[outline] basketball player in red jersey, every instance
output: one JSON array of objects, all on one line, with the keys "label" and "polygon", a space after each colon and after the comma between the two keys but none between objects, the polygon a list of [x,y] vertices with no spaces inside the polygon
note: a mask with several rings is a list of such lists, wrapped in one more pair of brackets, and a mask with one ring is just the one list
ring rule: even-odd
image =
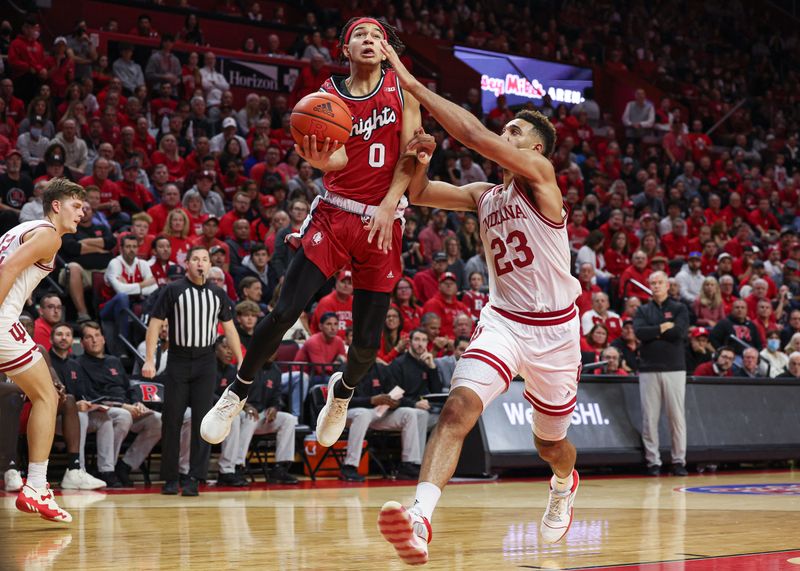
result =
[{"label": "basketball player in red jersey", "polygon": [[332,77],[322,84],[322,90],[338,95],[350,109],[353,120],[351,135],[345,147],[326,138],[320,151],[315,136],[307,137],[297,151],[316,168],[324,171],[325,197],[315,199],[309,216],[301,229],[301,247],[291,261],[277,306],[258,326],[237,378],[203,420],[201,434],[210,443],[220,443],[228,434],[232,420],[242,410],[252,381],[269,356],[275,353],[285,332],[294,324],[312,297],[330,277],[345,266],[352,266],[353,291],[353,342],[349,349],[345,372],[331,375],[328,385],[327,403],[319,415],[316,430],[317,440],[325,447],[335,444],[345,426],[347,407],[354,388],[375,361],[392,288],[401,275],[401,217],[407,203],[403,196],[415,170],[416,154],[403,152],[420,124],[419,102],[402,90],[395,74],[380,51],[380,41],[388,41],[398,49],[403,47],[391,26],[372,18],[354,18],[343,27],[341,38],[342,53],[351,66],[349,77]]},{"label": "basketball player in red jersey", "polygon": [[16,500],[16,507],[23,512],[39,514],[43,519],[64,523],[72,522],[72,516],[58,506],[47,483],[47,465],[55,431],[58,397],[46,362],[19,320],[24,305],[40,282],[52,271],[56,254],[61,246],[61,237],[67,233],[74,233],[83,215],[83,200],[86,193],[82,187],[63,178],[54,178],[47,183],[43,197],[44,219],[21,223],[0,237],[0,370],[21,388],[32,404],[27,430],[29,451],[29,459],[27,479]]},{"label": "basketball player in red jersey", "polygon": [[489,131],[469,112],[425,89],[403,66],[392,47],[383,41],[381,47],[402,83],[452,136],[504,168],[504,184],[473,183],[459,188],[446,183],[427,180],[425,164],[435,147],[432,137],[419,132],[408,148],[417,150],[420,161],[409,189],[412,203],[461,211],[477,211],[489,268],[490,295],[473,338],[455,368],[450,393],[434,433],[426,449],[414,505],[408,510],[396,502],[386,502],[381,511],[378,528],[407,564],[425,564],[428,559],[428,543],[431,538],[430,520],[443,488],[454,473],[464,440],[486,406],[510,385],[513,376],[518,373],[525,379],[524,397],[532,404],[533,438],[539,454],[553,468],[548,505],[540,527],[544,542],[558,542],[570,528],[579,478],[575,470],[576,450],[566,437],[575,403],[580,366],[580,322],[574,302],[581,290],[578,281],[570,274],[570,253],[565,221],[567,214],[549,157],[555,147],[556,131],[548,119],[538,112],[522,111],[498,135]]}]

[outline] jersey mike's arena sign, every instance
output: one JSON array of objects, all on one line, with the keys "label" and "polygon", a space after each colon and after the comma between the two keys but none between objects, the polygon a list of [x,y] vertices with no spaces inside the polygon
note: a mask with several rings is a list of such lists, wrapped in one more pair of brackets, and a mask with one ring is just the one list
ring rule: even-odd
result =
[{"label": "jersey mike's arena sign", "polygon": [[481,75],[482,108],[486,114],[496,107],[496,100],[499,95],[505,95],[510,106],[519,105],[529,102],[541,102],[545,94],[549,95],[554,104],[564,103],[568,106],[583,102],[583,89],[592,86],[592,73],[590,69],[501,53],[456,46],[454,51],[454,55]]}]

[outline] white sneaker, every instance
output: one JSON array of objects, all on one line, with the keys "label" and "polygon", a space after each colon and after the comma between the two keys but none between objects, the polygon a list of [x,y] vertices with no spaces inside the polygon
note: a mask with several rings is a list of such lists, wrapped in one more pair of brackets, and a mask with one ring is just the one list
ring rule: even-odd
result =
[{"label": "white sneaker", "polygon": [[61,488],[65,490],[95,490],[106,486],[107,483],[92,476],[82,469],[71,469],[66,471],[61,483]]},{"label": "white sneaker", "polygon": [[425,565],[428,561],[428,544],[432,538],[432,530],[429,522],[415,509],[408,510],[396,501],[389,501],[382,506],[378,521],[378,527],[385,540],[392,544],[401,560],[405,563],[411,565]]},{"label": "white sneaker", "polygon": [[542,519],[540,529],[542,537],[545,543],[556,543],[564,537],[570,528],[573,518],[573,506],[579,485],[580,478],[577,470],[573,470],[572,476],[573,480],[572,488],[567,492],[561,493],[554,490],[555,476],[551,477],[549,499],[548,506]]},{"label": "white sneaker", "polygon": [[18,492],[23,486],[23,481],[19,471],[15,469],[8,469],[4,474],[4,478],[5,490],[8,492]]},{"label": "white sneaker", "polygon": [[333,388],[336,382],[342,378],[343,373],[337,372],[332,375],[328,384],[328,391],[326,403],[317,418],[316,433],[318,443],[324,447],[329,447],[334,445],[339,439],[346,425],[347,417],[347,411],[350,399],[343,399],[335,398]]},{"label": "white sneaker", "polygon": [[201,424],[201,435],[204,440],[211,444],[219,444],[227,437],[230,432],[233,420],[243,409],[247,399],[241,400],[237,394],[230,391],[230,387],[227,387],[217,402],[204,417]]}]

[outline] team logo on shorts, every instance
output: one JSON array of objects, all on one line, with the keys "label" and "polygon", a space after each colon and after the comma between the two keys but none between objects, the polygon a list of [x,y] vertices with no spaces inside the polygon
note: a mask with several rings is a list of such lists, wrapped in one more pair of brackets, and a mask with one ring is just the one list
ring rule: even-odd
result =
[{"label": "team logo on shorts", "polygon": [[676,491],[691,493],[716,494],[753,495],[791,495],[800,496],[800,483],[775,483],[773,484],[749,484],[727,485],[718,485],[695,487],[686,487],[676,488]]},{"label": "team logo on shorts", "polygon": [[366,215],[361,217],[362,224],[366,225],[367,224],[370,222],[371,218],[371,216]]},{"label": "team logo on shorts", "polygon": [[312,237],[312,241],[313,245],[319,245],[321,242],[323,238],[323,234],[322,233],[318,231]]},{"label": "team logo on shorts", "polygon": [[393,271],[390,270],[386,276],[387,279],[393,279],[394,277]]}]

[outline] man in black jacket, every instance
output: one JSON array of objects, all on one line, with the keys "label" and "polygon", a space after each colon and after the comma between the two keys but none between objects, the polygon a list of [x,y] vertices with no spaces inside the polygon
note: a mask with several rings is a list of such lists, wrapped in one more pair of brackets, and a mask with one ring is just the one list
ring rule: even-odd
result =
[{"label": "man in black jacket", "polygon": [[688,312],[685,305],[668,297],[669,282],[665,272],[657,271],[650,275],[648,280],[652,293],[652,300],[638,309],[634,318],[634,331],[641,342],[639,374],[640,393],[643,421],[642,433],[648,474],[657,476],[660,472],[661,460],[659,451],[658,424],[663,401],[666,407],[672,438],[672,475],[688,475],[685,466],[686,438],[685,410],[684,406],[686,377],[684,340],[688,331],[689,321]]},{"label": "man in black jacket", "polygon": [[[398,479],[417,479],[419,475],[420,465],[427,437],[427,426],[429,415],[428,410],[401,405],[401,399],[394,399],[386,393],[395,386],[381,381],[381,376],[389,379],[388,370],[384,367],[380,372],[375,365],[356,387],[347,415],[349,425],[347,453],[341,472],[340,480],[360,482],[365,480],[357,471],[357,467],[360,462],[364,439],[368,429],[379,430],[400,430],[402,451]],[[427,334],[421,333],[416,337],[425,339],[423,347],[427,344]]]},{"label": "man in black jacket", "polygon": [[737,355],[740,355],[746,346],[731,340],[731,335],[746,344],[756,348],[760,351],[762,347],[760,335],[754,323],[748,317],[748,307],[746,301],[740,299],[733,302],[730,315],[720,320],[713,328],[710,333],[710,341],[716,349],[728,345],[733,348]]},{"label": "man in black jacket", "polygon": [[134,400],[136,393],[131,387],[121,362],[117,357],[105,354],[105,340],[99,324],[90,321],[83,325],[81,332],[84,352],[76,361],[80,368],[79,378],[83,373],[87,377],[95,394],[102,398],[101,402],[111,404],[108,413],[114,424],[114,458],[118,458],[122,443],[130,430],[138,435],[126,452],[125,456],[117,462],[115,471],[120,483],[126,487],[131,487],[130,472],[139,468],[161,437],[161,413],[149,409],[143,404]]},{"label": "man in black jacket", "polygon": [[[260,370],[251,388],[247,402],[238,419],[234,419],[230,433],[221,445],[219,484],[238,486],[247,485],[242,472],[253,435],[276,433],[276,466],[269,472],[268,483],[283,484],[297,484],[298,480],[288,472],[289,468],[294,460],[295,452],[295,428],[298,422],[297,417],[281,410],[283,408],[280,391],[281,385],[281,370],[273,362],[275,355],[270,358],[271,365]],[[236,377],[236,366],[231,364],[232,353],[224,336],[220,336],[214,344],[217,358],[218,384],[216,393],[218,397]]]}]

